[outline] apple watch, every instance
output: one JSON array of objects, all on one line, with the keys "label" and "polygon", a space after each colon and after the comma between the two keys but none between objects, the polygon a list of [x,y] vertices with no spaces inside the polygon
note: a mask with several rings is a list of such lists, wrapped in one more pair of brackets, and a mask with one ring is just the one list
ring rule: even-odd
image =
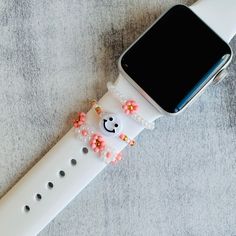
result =
[{"label": "apple watch", "polygon": [[119,61],[119,68],[123,76],[139,91],[144,95],[146,99],[162,113],[169,115],[177,114],[186,108],[200,93],[205,88],[210,84],[216,75],[228,65],[232,57],[232,53],[229,45],[190,9],[183,5],[178,5],[173,7],[161,17],[123,53]]},{"label": "apple watch", "polygon": [[180,4],[172,7],[151,25],[121,56],[118,63],[120,74],[115,83],[108,83],[108,92],[98,101],[93,101],[88,113],[79,112],[74,120],[72,129],[0,200],[0,235],[13,236],[28,236],[37,235],[72,199],[110,163],[115,164],[122,159],[121,151],[128,145],[132,148],[135,143],[135,137],[144,129],[153,129],[155,120],[161,116],[178,114],[189,106],[211,83],[220,78],[232,59],[232,51],[228,43],[236,32],[236,7],[236,2],[232,0],[202,0],[189,7]]}]

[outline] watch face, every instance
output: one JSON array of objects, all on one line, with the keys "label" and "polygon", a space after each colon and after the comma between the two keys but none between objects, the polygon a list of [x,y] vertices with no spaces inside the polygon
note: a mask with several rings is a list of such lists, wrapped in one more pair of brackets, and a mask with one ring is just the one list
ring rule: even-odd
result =
[{"label": "watch face", "polygon": [[227,43],[225,42],[212,30],[196,15],[188,8],[182,5],[178,5],[172,8],[147,30],[120,58],[120,65],[123,71],[140,87],[164,110],[170,113],[177,113],[185,107],[212,78],[214,74],[222,68],[231,58],[231,50]]}]

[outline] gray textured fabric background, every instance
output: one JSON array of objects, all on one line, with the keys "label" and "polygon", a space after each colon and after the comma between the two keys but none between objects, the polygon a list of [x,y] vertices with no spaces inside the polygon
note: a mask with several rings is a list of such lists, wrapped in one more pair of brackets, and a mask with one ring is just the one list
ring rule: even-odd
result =
[{"label": "gray textured fabric background", "polygon": [[[70,127],[69,120],[74,111],[81,110],[87,111],[89,107],[86,99],[99,98],[106,92],[106,81],[115,80],[118,72],[116,64],[120,54],[149,24],[165,10],[176,3],[192,3],[186,1],[138,0],[10,0],[0,0],[0,197],[38,160],[63,136]],[[236,97],[235,92],[236,57],[229,68],[229,77],[217,86],[212,86],[183,114],[174,118],[162,118],[156,122],[156,130],[152,132],[144,131],[138,138],[138,146],[125,150],[125,159],[117,166],[109,166],[52,222],[41,232],[39,236],[72,236],[76,235],[91,236],[126,236],[168,236],[172,235],[195,236],[231,236],[236,235]],[[234,51],[236,51],[236,39],[231,44]]]}]

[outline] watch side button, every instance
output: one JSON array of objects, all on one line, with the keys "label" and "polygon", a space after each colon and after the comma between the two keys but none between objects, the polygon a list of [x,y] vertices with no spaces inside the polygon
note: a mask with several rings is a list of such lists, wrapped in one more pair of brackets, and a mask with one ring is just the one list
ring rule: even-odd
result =
[{"label": "watch side button", "polygon": [[224,78],[228,76],[228,71],[225,69],[224,69],[220,71],[215,77],[212,82],[213,84],[214,85],[215,85],[221,82]]}]

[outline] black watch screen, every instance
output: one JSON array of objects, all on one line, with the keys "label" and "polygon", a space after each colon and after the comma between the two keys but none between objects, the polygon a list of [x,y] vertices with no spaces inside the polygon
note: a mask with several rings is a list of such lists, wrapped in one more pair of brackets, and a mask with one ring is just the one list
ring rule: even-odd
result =
[{"label": "black watch screen", "polygon": [[122,70],[144,90],[161,108],[170,113],[176,113],[182,109],[209,81],[215,73],[229,61],[231,57],[231,50],[227,43],[224,41],[211,29],[194,13],[187,7],[183,5],[178,5],[173,7],[157,21],[121,56],[120,63]]}]

